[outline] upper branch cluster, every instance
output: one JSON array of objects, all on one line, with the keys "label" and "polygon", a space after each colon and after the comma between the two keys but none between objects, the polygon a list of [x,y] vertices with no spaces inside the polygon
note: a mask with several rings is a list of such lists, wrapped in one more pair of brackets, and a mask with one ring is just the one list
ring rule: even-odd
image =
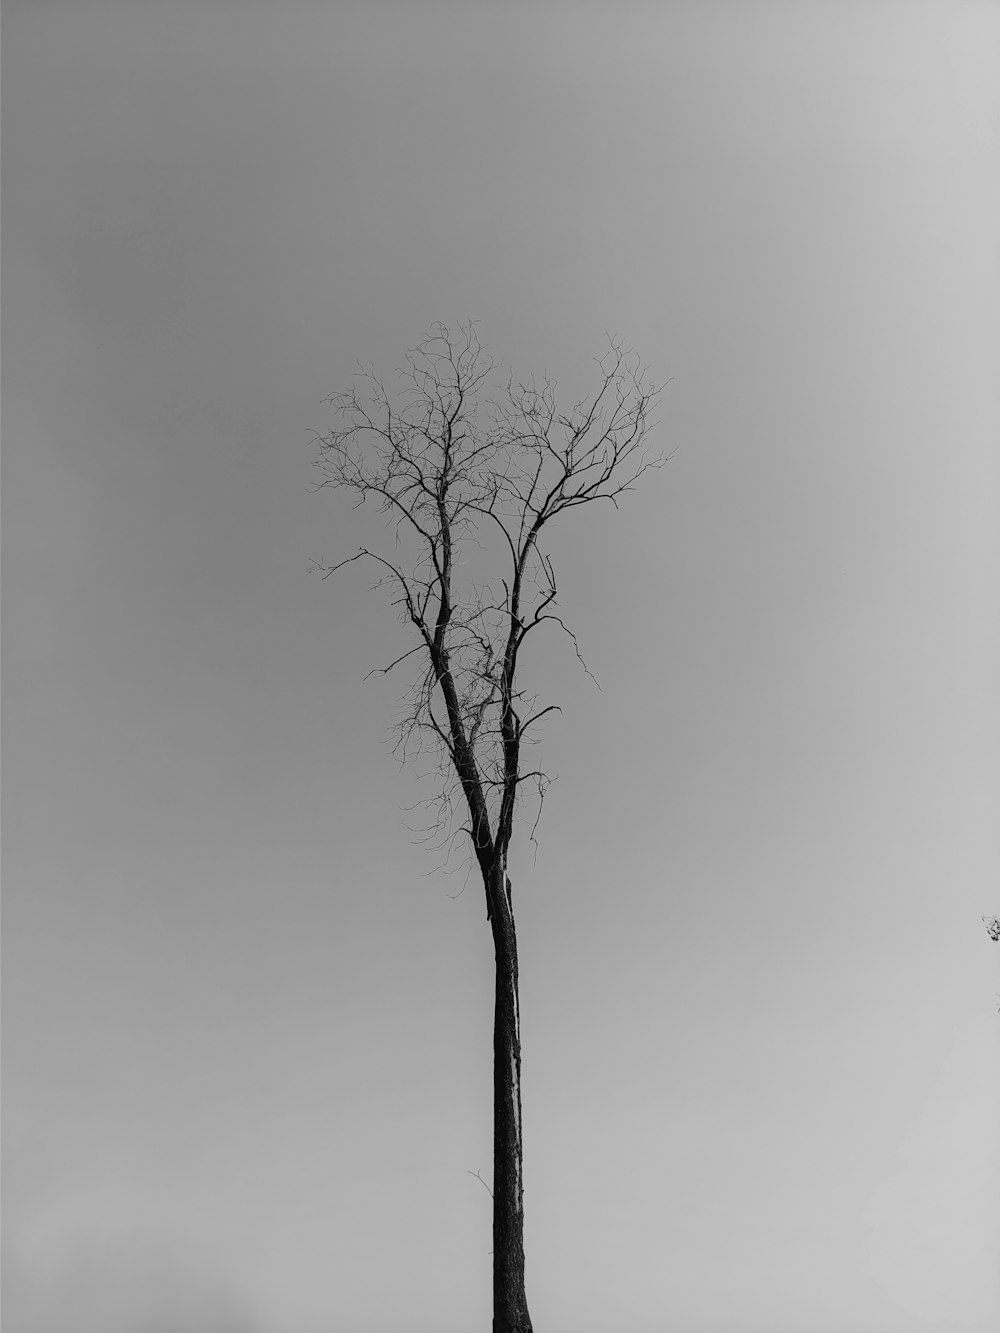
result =
[{"label": "upper branch cluster", "polygon": [[482,393],[494,369],[471,322],[454,333],[440,324],[408,355],[394,395],[371,367],[359,370],[352,388],[329,399],[340,421],[318,440],[320,485],[352,490],[359,505],[372,500],[395,531],[392,553],[366,547],[323,572],[329,574],[358,558],[374,562],[400,613],[420,637],[386,671],[416,654],[423,662],[401,730],[402,745],[429,736],[444,761],[443,774],[458,781],[470,819],[468,827],[480,863],[507,852],[520,785],[529,780],[544,794],[544,773],[522,770],[522,746],[532,725],[558,705],[539,708],[518,682],[519,654],[528,634],[548,620],[566,629],[556,612],[557,588],[554,566],[543,542],[546,528],[563,512],[601,499],[616,503],[647,469],[663,462],[644,449],[656,388],[645,381],[639,361],[612,340],[592,395],[560,414],[552,381],[507,381],[486,401]]}]

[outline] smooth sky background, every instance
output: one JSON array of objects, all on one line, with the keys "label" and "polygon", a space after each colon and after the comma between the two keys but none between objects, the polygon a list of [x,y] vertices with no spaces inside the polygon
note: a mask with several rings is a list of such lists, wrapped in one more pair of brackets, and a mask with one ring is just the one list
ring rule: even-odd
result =
[{"label": "smooth sky background", "polygon": [[358,357],[390,372],[431,321],[476,318],[495,357],[526,372],[547,369],[575,399],[611,331],[633,344],[666,388],[656,443],[673,457],[621,510],[577,513],[558,539],[562,607],[603,690],[597,691],[557,636],[527,664],[545,699],[563,704],[539,753],[554,776],[535,862],[525,841],[512,863],[521,944],[529,1304],[539,1333],[990,1333],[1000,1325],[1000,958],[979,917],[1000,908],[1000,618],[1000,391],[1000,9],[988,3],[505,4],[109,3],[8,0],[4,7],[5,331],[5,1321],[7,1333],[451,1333],[490,1326],[490,1198],[470,1171],[491,1172],[491,949],[480,890],[413,843],[406,808],[428,792],[394,762],[386,735],[403,682],[363,677],[409,643],[358,567],[325,584],[308,572],[380,531],[330,492],[312,496],[310,429],[332,424],[323,397],[347,384]]}]

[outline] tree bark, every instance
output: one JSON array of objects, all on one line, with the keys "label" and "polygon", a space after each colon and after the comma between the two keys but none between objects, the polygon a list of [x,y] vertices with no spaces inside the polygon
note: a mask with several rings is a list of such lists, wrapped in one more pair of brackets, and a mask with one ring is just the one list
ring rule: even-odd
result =
[{"label": "tree bark", "polygon": [[487,890],[495,949],[496,975],[494,1034],[494,1173],[493,1196],[493,1333],[533,1333],[526,1299],[524,1273],[522,1156],[523,1151],[520,1085],[520,1044],[517,943],[509,887],[504,864],[493,865]]}]

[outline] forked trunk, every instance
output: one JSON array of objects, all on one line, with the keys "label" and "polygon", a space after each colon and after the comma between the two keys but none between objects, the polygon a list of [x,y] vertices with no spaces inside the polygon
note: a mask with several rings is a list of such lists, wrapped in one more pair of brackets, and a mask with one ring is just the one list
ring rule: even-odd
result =
[{"label": "forked trunk", "polygon": [[494,1040],[494,1162],[493,1205],[493,1333],[533,1333],[525,1295],[523,1228],[522,1142],[520,1079],[520,1048],[517,951],[515,928],[505,870],[501,864],[493,872],[488,897],[490,902],[496,965]]}]

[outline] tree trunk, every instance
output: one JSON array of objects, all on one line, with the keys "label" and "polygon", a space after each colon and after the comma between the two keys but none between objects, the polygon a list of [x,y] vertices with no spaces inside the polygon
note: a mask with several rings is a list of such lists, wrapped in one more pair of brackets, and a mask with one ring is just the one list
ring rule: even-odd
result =
[{"label": "tree trunk", "polygon": [[505,867],[502,863],[492,868],[488,893],[495,950],[496,974],[494,1035],[494,1167],[493,1200],[493,1333],[533,1333],[525,1295],[523,1229],[522,1141],[520,1082],[520,1047],[517,943]]}]

